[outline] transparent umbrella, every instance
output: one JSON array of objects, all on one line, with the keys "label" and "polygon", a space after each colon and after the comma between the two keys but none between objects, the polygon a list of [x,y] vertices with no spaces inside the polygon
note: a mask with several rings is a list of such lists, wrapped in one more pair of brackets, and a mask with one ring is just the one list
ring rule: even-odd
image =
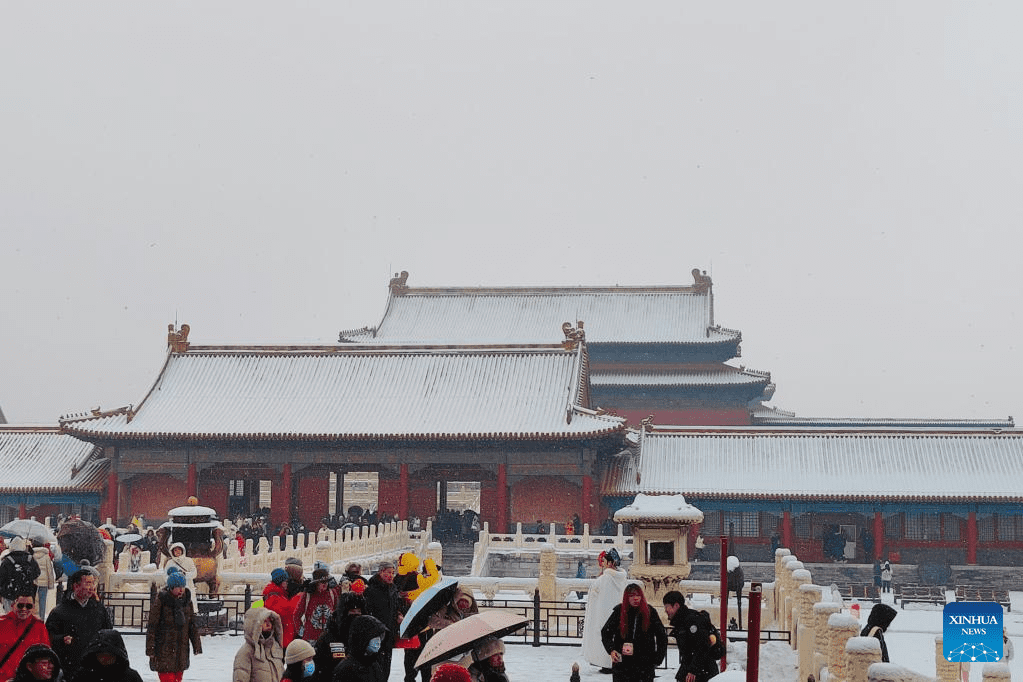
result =
[{"label": "transparent umbrella", "polygon": [[30,519],[16,519],[0,527],[0,535],[10,538],[16,537],[20,537],[32,540],[36,544],[43,544],[47,543],[56,544],[57,540],[53,533],[47,526],[40,522]]}]

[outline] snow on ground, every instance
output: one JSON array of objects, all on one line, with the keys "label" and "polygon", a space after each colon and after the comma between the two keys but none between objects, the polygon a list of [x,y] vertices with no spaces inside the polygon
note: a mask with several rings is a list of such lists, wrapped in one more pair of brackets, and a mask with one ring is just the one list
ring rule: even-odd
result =
[{"label": "snow on ground", "polygon": [[[916,672],[931,676],[935,676],[934,639],[942,629],[942,612],[939,606],[913,604],[904,609],[895,606],[899,613],[892,625],[887,637],[892,662]],[[570,679],[572,662],[580,662],[582,681],[609,682],[610,678],[582,660],[580,646],[545,646],[537,648],[528,645],[512,644],[507,647],[506,666],[512,682],[544,682]],[[183,677],[188,682],[229,682],[234,655],[243,642],[241,636],[219,635],[203,638],[204,654],[193,658],[191,667]],[[783,643],[764,643],[761,649],[760,680],[764,682],[797,682],[795,654]],[[148,669],[148,662],[144,654],[145,636],[126,633],[125,638],[132,665],[142,675],[144,682],[158,682],[157,674]],[[1023,592],[1011,593],[1013,610],[1006,614],[1005,629],[1019,647],[1023,645]],[[669,653],[670,668],[658,670],[658,678],[667,682],[673,679],[677,666],[677,651]],[[401,682],[404,674],[402,653],[397,653],[393,660],[390,682]],[[730,663],[745,662],[745,645],[732,645],[729,655]],[[1013,679],[1023,679],[1023,662],[1019,658],[1009,662]],[[861,622],[865,624],[871,605],[865,602],[861,607]],[[971,680],[980,680],[981,664],[975,664],[971,673]]]}]

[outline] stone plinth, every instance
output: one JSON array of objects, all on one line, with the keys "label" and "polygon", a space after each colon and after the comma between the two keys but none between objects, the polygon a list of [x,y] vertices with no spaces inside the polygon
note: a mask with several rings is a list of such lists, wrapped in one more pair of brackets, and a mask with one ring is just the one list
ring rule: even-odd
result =
[{"label": "stone plinth", "polygon": [[982,669],[982,678],[983,682],[1001,682],[1011,680],[1011,674],[1008,665],[1004,663],[985,663]]},{"label": "stone plinth", "polygon": [[961,664],[958,662],[950,662],[945,658],[943,648],[943,636],[938,634],[935,638],[935,663],[938,682],[961,682]]},{"label": "stone plinth", "polygon": [[873,637],[863,637],[857,636],[849,639],[845,644],[846,664],[846,682],[868,682],[868,671],[872,664],[881,662],[882,655],[879,641]]},{"label": "stone plinth", "polygon": [[848,678],[847,674],[846,645],[851,638],[858,636],[860,628],[858,620],[848,615],[841,613],[836,613],[828,617],[828,636],[827,663],[832,679],[836,682],[845,682]]}]

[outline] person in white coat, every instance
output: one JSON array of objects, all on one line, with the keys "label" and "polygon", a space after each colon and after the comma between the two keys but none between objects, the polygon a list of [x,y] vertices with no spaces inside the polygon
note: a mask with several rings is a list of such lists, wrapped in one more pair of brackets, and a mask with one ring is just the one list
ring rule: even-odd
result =
[{"label": "person in white coat", "polygon": [[184,576],[186,580],[186,587],[191,595],[194,611],[198,613],[196,590],[194,579],[197,575],[197,568],[193,560],[186,555],[186,549],[183,543],[175,542],[169,546],[170,557],[165,560],[164,568],[176,567]]},{"label": "person in white coat", "polygon": [[40,619],[45,620],[49,593],[56,585],[56,575],[48,544],[37,546],[33,544],[32,553],[40,569],[40,576],[36,579],[38,614]]},{"label": "person in white coat", "polygon": [[601,553],[597,560],[602,572],[594,581],[588,593],[584,619],[583,644],[583,656],[586,661],[610,673],[612,661],[610,655],[603,646],[601,635],[601,629],[614,608],[622,603],[623,594],[628,583],[627,573],[619,568],[621,559],[617,551],[613,548]]}]

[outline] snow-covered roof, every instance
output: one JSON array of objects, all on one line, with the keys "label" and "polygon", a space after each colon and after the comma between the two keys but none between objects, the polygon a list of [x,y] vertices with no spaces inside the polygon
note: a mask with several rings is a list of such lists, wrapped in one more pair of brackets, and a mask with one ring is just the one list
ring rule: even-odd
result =
[{"label": "snow-covered roof", "polygon": [[563,323],[584,322],[587,342],[591,344],[737,344],[741,339],[740,332],[715,326],[713,318],[713,300],[709,278],[697,275],[697,283],[690,286],[435,288],[414,288],[392,284],[391,293],[383,319],[376,328],[341,332],[342,340],[363,343],[421,343],[518,344],[553,343],[561,340]]},{"label": "snow-covered roof", "polygon": [[0,491],[51,493],[64,492],[98,492],[104,488],[107,464],[106,460],[101,457],[97,446],[61,433],[58,427],[5,425],[0,427],[0,465],[3,469]]},{"label": "snow-covered roof", "polygon": [[969,431],[890,429],[846,429],[729,427],[656,429],[642,432],[638,454],[627,451],[611,459],[602,479],[603,495],[624,496],[639,494],[683,494],[691,498],[883,500],[964,500],[1023,501],[1023,431],[994,429]]},{"label": "snow-covered roof", "polygon": [[584,347],[580,344],[575,351],[552,345],[532,347],[332,346],[274,348],[193,346],[185,353],[170,353],[158,380],[138,408],[65,418],[61,423],[66,433],[94,440],[153,438],[199,439],[338,440],[400,439],[416,440],[539,439],[581,438],[613,433],[624,429],[624,418],[598,414],[586,407],[588,389]]},{"label": "snow-covered roof", "polygon": [[217,514],[216,510],[209,507],[198,505],[186,505],[173,508],[168,512],[168,516],[173,517],[213,516]]},{"label": "snow-covered roof", "polygon": [[735,367],[725,364],[709,364],[662,371],[605,371],[595,368],[591,370],[590,378],[591,386],[677,387],[719,386],[724,385],[749,386],[766,386],[771,380],[770,373]]},{"label": "snow-covered roof", "polygon": [[840,417],[805,417],[776,410],[770,411],[765,409],[751,413],[752,424],[756,426],[803,426],[824,427],[867,428],[886,427],[884,428],[945,429],[960,430],[966,428],[995,429],[1014,429],[1014,421],[1011,416],[1006,419],[927,418],[900,418]]},{"label": "snow-covered roof", "polygon": [[633,523],[641,521],[654,522],[673,522],[696,523],[702,522],[704,517],[703,512],[685,501],[684,495],[647,495],[642,493],[637,495],[631,504],[617,511],[614,515],[614,521],[624,523]]}]

